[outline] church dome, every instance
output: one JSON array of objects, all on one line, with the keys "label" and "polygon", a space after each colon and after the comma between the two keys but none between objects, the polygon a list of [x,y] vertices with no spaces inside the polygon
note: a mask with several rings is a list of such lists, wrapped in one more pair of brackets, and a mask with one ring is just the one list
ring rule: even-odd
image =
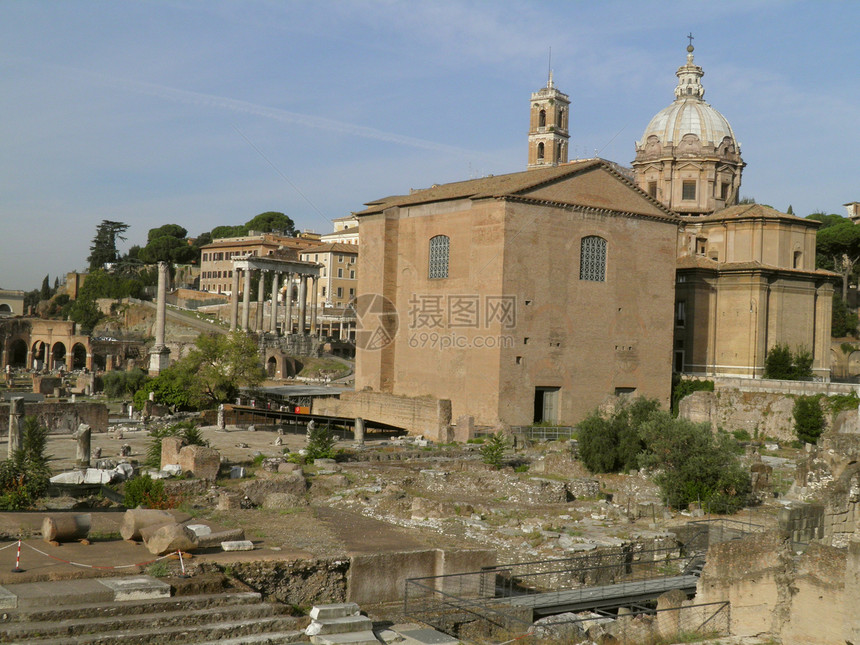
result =
[{"label": "church dome", "polygon": [[645,148],[651,137],[656,137],[661,145],[680,145],[684,140],[690,141],[694,136],[699,145],[718,148],[724,142],[736,152],[740,151],[731,126],[723,115],[703,100],[704,94],[701,78],[704,74],[703,69],[693,63],[692,45],[688,48],[687,63],[676,72],[679,82],[675,89],[675,101],[653,117],[645,130],[641,140],[637,144],[637,148]]}]

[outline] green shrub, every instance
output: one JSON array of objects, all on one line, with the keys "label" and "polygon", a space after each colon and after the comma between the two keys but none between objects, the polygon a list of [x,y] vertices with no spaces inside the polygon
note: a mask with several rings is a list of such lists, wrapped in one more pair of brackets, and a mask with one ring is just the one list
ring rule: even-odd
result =
[{"label": "green shrub", "polygon": [[113,371],[105,373],[103,377],[103,389],[106,396],[111,399],[131,397],[146,384],[149,378],[141,369],[136,368],[129,371]]},{"label": "green shrub", "polygon": [[0,509],[17,511],[32,508],[36,501],[47,493],[51,472],[49,465],[50,456],[45,455],[48,433],[48,429],[40,425],[36,416],[25,417],[22,433],[21,445],[10,458],[0,463]]},{"label": "green shrub", "polygon": [[735,451],[736,441],[726,433],[713,434],[707,424],[696,424],[686,420],[673,418],[669,413],[657,412],[642,426],[641,431],[646,449],[640,457],[641,466],[658,471],[654,478],[668,504],[676,508],[686,508],[691,502],[700,502],[709,513],[734,513],[748,502],[751,487],[750,477],[742,467]]},{"label": "green shrub", "polygon": [[140,506],[147,508],[164,508],[167,502],[167,498],[164,488],[164,482],[161,480],[154,480],[148,475],[142,475],[142,476],[129,480],[124,484],[124,505],[130,509]]},{"label": "green shrub", "polygon": [[813,358],[811,353],[806,348],[798,348],[793,353],[787,345],[776,344],[766,353],[764,378],[788,380],[800,380],[812,378],[812,366]]},{"label": "green shrub", "polygon": [[639,397],[630,402],[622,401],[607,419],[595,412],[578,425],[578,443],[580,459],[592,473],[605,473],[626,471],[638,467],[638,456],[644,447],[639,431],[642,424],[659,409],[659,404],[656,400]]},{"label": "green shrub", "polygon": [[740,429],[732,432],[732,434],[736,440],[741,441],[748,441],[752,438],[748,431],[744,429]]},{"label": "green shrub", "polygon": [[334,459],[336,456],[334,446],[337,440],[332,434],[329,426],[315,426],[308,430],[308,438],[305,457],[306,463],[312,463],[316,459]]},{"label": "green shrub", "polygon": [[493,435],[489,436],[484,444],[481,445],[480,452],[483,462],[497,469],[501,468],[503,464],[504,454],[509,444],[507,439],[500,431]]},{"label": "green shrub", "polygon": [[807,443],[816,443],[824,428],[825,420],[824,413],[821,406],[821,395],[814,396],[798,396],[795,400],[793,411],[793,415],[795,422],[795,431],[799,439]]}]

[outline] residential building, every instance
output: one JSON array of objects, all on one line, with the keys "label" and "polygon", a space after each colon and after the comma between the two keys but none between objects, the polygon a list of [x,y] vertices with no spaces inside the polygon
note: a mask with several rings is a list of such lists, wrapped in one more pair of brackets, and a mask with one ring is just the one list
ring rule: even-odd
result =
[{"label": "residential building", "polygon": [[311,248],[301,252],[300,257],[302,261],[317,263],[321,265],[320,278],[317,285],[318,292],[316,301],[321,307],[336,308],[347,308],[355,298],[358,278],[357,273],[359,248],[356,244],[330,243]]},{"label": "residential building", "polygon": [[347,216],[333,220],[334,222],[334,232],[321,235],[319,240],[325,243],[338,243],[358,245],[359,241],[359,236],[358,219],[354,213]]},{"label": "residential building", "polygon": [[318,240],[283,236],[270,233],[256,233],[252,231],[246,236],[216,239],[210,244],[204,246],[201,250],[200,281],[200,290],[215,293],[230,295],[232,287],[232,260],[245,257],[279,257],[289,259],[296,259],[300,251],[322,245]]}]

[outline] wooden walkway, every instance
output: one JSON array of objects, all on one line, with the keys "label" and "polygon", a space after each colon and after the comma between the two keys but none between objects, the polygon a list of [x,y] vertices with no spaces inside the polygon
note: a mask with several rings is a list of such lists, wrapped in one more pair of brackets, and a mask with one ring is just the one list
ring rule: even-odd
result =
[{"label": "wooden walkway", "polygon": [[513,607],[532,610],[535,615],[553,614],[562,611],[576,611],[593,608],[621,605],[656,598],[665,592],[676,589],[689,592],[695,591],[698,580],[696,575],[680,575],[676,576],[629,582],[621,582],[608,585],[517,596],[505,599],[503,603]]}]

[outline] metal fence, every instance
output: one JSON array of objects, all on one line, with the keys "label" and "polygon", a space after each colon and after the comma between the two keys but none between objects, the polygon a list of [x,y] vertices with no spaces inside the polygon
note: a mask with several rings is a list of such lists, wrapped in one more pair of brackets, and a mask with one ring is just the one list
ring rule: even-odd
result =
[{"label": "metal fence", "polygon": [[459,625],[478,622],[486,628],[524,631],[531,624],[533,617],[554,613],[623,605],[654,598],[671,589],[695,590],[697,576],[688,569],[694,557],[683,553],[676,547],[641,549],[627,546],[567,558],[498,565],[475,572],[409,579],[405,585],[404,610],[407,615],[451,634]]},{"label": "metal fence", "polygon": [[[545,643],[569,643],[592,642],[604,634],[612,636],[615,642],[626,645],[643,645],[686,640],[693,636],[713,638],[729,635],[730,619],[728,602],[711,603],[659,609],[634,601],[610,608],[593,608],[588,612],[557,614],[535,621],[532,608],[512,604],[512,599],[492,597],[494,571],[487,571],[479,575],[447,577],[439,589],[439,579],[408,580],[406,586],[405,615],[457,637],[477,640],[490,639],[501,641],[512,640],[530,645]],[[642,585],[643,581],[624,585]]]},{"label": "metal fence", "polygon": [[568,440],[574,438],[576,428],[569,426],[552,426],[534,425],[532,426],[512,426],[511,431],[515,434],[531,441],[553,441]]}]

